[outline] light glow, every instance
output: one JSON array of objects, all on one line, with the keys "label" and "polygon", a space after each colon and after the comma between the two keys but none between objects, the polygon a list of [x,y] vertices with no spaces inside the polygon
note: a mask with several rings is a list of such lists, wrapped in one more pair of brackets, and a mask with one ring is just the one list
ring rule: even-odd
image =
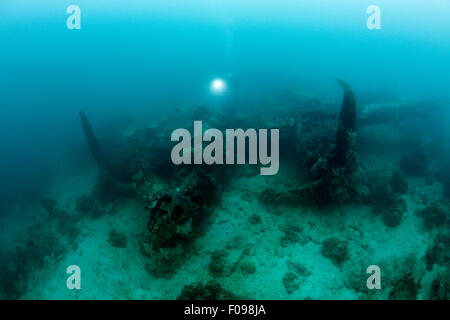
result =
[{"label": "light glow", "polygon": [[223,94],[226,90],[227,85],[225,81],[223,79],[217,78],[212,81],[210,86],[211,90],[214,94]]}]

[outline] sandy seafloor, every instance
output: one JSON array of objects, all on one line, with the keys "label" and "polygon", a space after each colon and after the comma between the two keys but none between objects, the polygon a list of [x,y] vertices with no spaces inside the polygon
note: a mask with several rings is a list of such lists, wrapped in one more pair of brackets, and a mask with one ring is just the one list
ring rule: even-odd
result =
[{"label": "sandy seafloor", "polygon": [[[299,207],[278,206],[269,208],[259,201],[255,195],[269,185],[283,188],[292,177],[290,165],[281,163],[279,175],[273,176],[247,175],[245,168],[240,178],[236,177],[222,194],[221,199],[211,215],[205,234],[195,239],[185,260],[171,278],[155,278],[146,271],[145,264],[149,261],[147,256],[141,254],[141,237],[146,231],[148,216],[141,202],[127,201],[121,202],[113,211],[96,219],[86,219],[81,222],[81,234],[76,245],[59,259],[49,258],[44,267],[30,274],[24,299],[176,299],[184,285],[199,281],[205,284],[208,280],[215,279],[227,290],[240,297],[254,299],[387,299],[392,288],[392,280],[409,273],[419,273],[425,269],[424,255],[432,240],[432,233],[424,232],[422,220],[414,214],[422,196],[432,197],[441,193],[441,184],[426,182],[423,178],[409,179],[410,191],[404,198],[409,206],[400,226],[393,228],[387,227],[379,216],[372,214],[371,208],[362,206],[347,207],[321,212]],[[74,204],[79,196],[90,192],[96,180],[96,169],[80,174],[62,177],[48,193],[56,199],[60,208],[75,213]],[[212,251],[228,249],[227,263],[251,261],[257,269],[253,274],[244,274],[239,266],[231,275],[214,278],[208,267]],[[40,214],[36,211],[28,215],[21,212],[22,220],[13,215],[10,220],[3,221],[0,232],[2,246],[12,246],[23,237],[31,216]],[[321,254],[321,241],[331,236],[348,240],[350,259],[341,266],[337,266]],[[283,284],[283,278],[292,262],[302,264],[309,272],[305,275],[299,276],[300,284],[298,289],[289,294]],[[382,289],[369,292],[365,287],[367,277],[366,268],[371,264],[380,265],[382,274]],[[81,267],[82,290],[67,290],[66,285],[66,267],[74,264]],[[111,227],[127,233],[127,248],[112,247],[107,240]],[[287,225],[300,228],[299,239],[282,243]],[[254,212],[261,217],[260,223],[250,223],[249,218]],[[422,291],[429,287],[426,275],[422,280]],[[379,165],[389,167],[389,163],[380,158]],[[360,285],[364,288],[359,293],[353,289]],[[426,292],[419,292],[418,298],[426,296]]]}]

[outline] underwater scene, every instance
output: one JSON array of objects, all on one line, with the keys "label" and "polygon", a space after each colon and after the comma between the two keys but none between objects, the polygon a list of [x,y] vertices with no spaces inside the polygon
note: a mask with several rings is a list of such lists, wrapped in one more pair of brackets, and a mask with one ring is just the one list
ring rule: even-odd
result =
[{"label": "underwater scene", "polygon": [[69,0],[0,0],[0,300],[22,299],[241,300],[449,300],[450,294],[450,4],[448,0],[411,1],[403,0],[213,0]]}]

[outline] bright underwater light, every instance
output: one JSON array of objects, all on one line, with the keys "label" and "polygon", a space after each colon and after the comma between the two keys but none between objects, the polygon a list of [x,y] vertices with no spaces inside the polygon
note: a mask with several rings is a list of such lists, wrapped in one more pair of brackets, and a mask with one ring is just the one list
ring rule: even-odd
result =
[{"label": "bright underwater light", "polygon": [[223,94],[226,90],[227,85],[225,81],[223,79],[217,78],[212,81],[210,86],[211,90],[214,94]]}]

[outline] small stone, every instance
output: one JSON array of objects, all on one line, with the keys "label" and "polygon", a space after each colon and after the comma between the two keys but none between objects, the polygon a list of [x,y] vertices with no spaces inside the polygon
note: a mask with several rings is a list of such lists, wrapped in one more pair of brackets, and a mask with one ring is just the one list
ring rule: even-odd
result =
[{"label": "small stone", "polygon": [[253,262],[249,261],[245,261],[241,263],[240,267],[243,274],[246,275],[254,274],[256,270],[255,264]]},{"label": "small stone", "polygon": [[407,211],[407,205],[406,203],[403,199],[399,198],[393,202],[392,207],[388,208],[384,214],[383,216],[383,220],[386,226],[391,227],[395,227],[399,226],[403,218],[403,214]]},{"label": "small stone", "polygon": [[209,263],[209,268],[211,272],[214,276],[218,276],[222,275],[225,268],[225,260],[224,255],[225,257],[225,252],[221,250],[217,250],[212,253],[211,258],[210,265]]},{"label": "small stone", "polygon": [[108,241],[112,247],[124,248],[127,247],[127,239],[126,234],[115,229],[111,229],[110,233],[109,231]]},{"label": "small stone", "polygon": [[292,293],[300,288],[300,280],[298,276],[295,273],[291,272],[287,272],[283,277],[283,284],[288,294],[292,294]]},{"label": "small stone", "polygon": [[249,220],[248,218],[249,223],[254,224],[259,224],[261,222],[261,218],[260,216],[256,214],[252,214],[249,218]]},{"label": "small stone", "polygon": [[330,259],[336,265],[340,265],[348,259],[348,254],[347,243],[337,238],[331,237],[322,242],[322,247],[321,252],[323,256]]}]

